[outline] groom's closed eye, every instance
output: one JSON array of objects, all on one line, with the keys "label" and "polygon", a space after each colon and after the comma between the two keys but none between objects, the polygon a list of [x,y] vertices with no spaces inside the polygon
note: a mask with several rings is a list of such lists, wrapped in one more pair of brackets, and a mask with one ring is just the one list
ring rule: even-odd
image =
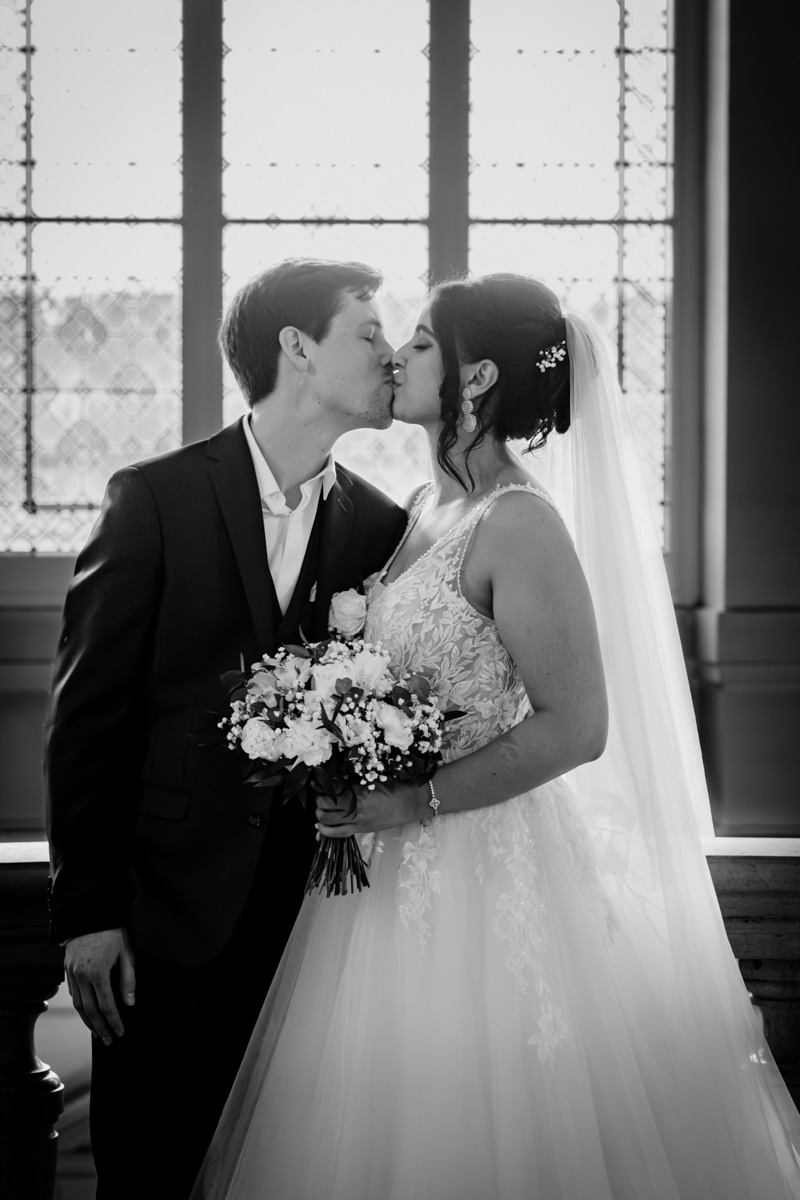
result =
[{"label": "groom's closed eye", "polygon": [[382,329],[382,325],[377,321],[373,321],[362,327],[362,336],[369,341],[373,341],[376,331]]}]

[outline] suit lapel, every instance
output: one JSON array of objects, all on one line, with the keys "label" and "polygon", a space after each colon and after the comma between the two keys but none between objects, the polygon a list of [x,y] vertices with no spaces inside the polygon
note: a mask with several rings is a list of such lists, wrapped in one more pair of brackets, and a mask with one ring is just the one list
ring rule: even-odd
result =
[{"label": "suit lapel", "polygon": [[348,475],[337,465],[337,478],[323,505],[322,522],[316,597],[312,622],[314,640],[325,637],[327,632],[327,619],[331,597],[335,591],[343,589],[347,580],[352,584],[352,574],[348,568],[352,554],[351,537],[354,515],[353,504],[349,494],[352,483]]},{"label": "suit lapel", "polygon": [[222,514],[233,548],[256,634],[260,654],[272,650],[274,636],[273,613],[275,590],[269,570],[260,497],[252,459],[240,421],[224,429],[209,441],[206,456],[210,463],[210,473]]}]

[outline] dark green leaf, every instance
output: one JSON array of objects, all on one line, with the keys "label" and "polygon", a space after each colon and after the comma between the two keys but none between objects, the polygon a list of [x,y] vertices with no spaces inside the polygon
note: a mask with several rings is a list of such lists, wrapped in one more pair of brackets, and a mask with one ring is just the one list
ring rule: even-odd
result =
[{"label": "dark green leaf", "polygon": [[293,797],[307,784],[310,773],[310,768],[305,764],[299,763],[288,775],[285,791],[285,797],[287,800]]},{"label": "dark green leaf", "polygon": [[226,688],[230,689],[244,684],[247,678],[246,674],[242,671],[231,670],[223,673],[220,677],[220,681]]},{"label": "dark green leaf", "polygon": [[407,686],[411,692],[417,695],[420,700],[425,701],[429,698],[431,691],[431,683],[424,675],[417,673],[413,673],[407,681]]},{"label": "dark green leaf", "polygon": [[324,705],[320,704],[320,716],[323,726],[331,733],[335,734],[340,741],[343,741],[343,737],[341,732],[337,725],[332,721],[325,710]]},{"label": "dark green leaf", "polygon": [[227,738],[221,734],[196,734],[190,733],[186,735],[197,745],[205,747],[218,744],[222,742],[227,742]]},{"label": "dark green leaf", "polygon": [[267,786],[272,786],[278,784],[286,775],[282,772],[276,772],[274,767],[270,766],[256,770],[246,775],[246,781],[251,784],[257,784]]},{"label": "dark green leaf", "polygon": [[324,794],[334,801],[337,801],[337,792],[333,781],[327,771],[322,766],[318,766],[313,769],[314,779]]},{"label": "dark green leaf", "polygon": [[286,645],[285,649],[290,653],[300,658],[310,658],[311,654],[309,650],[306,646]]}]

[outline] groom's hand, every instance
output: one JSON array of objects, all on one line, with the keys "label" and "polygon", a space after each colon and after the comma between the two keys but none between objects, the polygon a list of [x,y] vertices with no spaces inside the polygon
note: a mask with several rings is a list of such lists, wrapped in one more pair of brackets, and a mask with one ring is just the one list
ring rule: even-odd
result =
[{"label": "groom's hand", "polygon": [[124,1030],[112,988],[112,973],[118,968],[119,990],[126,1005],[134,1005],[135,998],[134,954],[124,927],[77,936],[69,940],[65,950],[65,969],[68,986],[74,1006],[87,1028],[107,1045],[111,1044],[114,1034],[122,1037]]},{"label": "groom's hand", "polygon": [[356,815],[347,814],[340,808],[332,807],[327,799],[320,797],[326,806],[317,806],[316,814],[318,833],[323,836],[338,838],[385,830],[393,827],[421,821],[431,817],[431,812],[428,802],[430,794],[427,784],[421,786],[405,783],[395,783],[389,786],[378,783],[372,791],[359,787],[355,789],[356,799]]}]

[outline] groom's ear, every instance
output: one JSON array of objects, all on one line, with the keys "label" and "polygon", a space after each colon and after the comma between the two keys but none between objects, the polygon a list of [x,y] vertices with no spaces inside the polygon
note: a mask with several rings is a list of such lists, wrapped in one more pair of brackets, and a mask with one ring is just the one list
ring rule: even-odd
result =
[{"label": "groom's ear", "polygon": [[282,329],[278,336],[279,343],[286,356],[293,367],[298,370],[304,372],[308,370],[309,360],[306,351],[307,336],[300,330],[295,327],[287,326]]}]

